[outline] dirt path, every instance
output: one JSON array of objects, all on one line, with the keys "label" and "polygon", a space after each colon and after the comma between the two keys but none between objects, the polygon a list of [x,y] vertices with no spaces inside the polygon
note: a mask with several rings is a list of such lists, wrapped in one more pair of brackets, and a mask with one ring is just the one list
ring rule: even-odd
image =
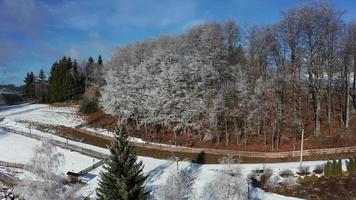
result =
[{"label": "dirt path", "polygon": [[[148,143],[132,143],[135,147],[139,155],[145,155],[153,157],[166,158],[172,155],[193,160],[203,151],[205,154],[207,163],[216,163],[219,158],[229,154],[237,157],[242,161],[247,162],[261,162],[288,161],[298,160],[300,156],[300,151],[272,152],[260,152],[246,151],[228,150],[218,149],[196,148],[173,146]],[[356,154],[356,146],[351,147],[330,148],[324,149],[309,149],[302,152],[306,160],[310,160],[324,158],[333,158],[336,154],[338,158]],[[100,134],[90,131],[78,128],[71,129],[72,134],[82,138],[86,138],[84,141],[90,142],[91,140],[94,145],[98,145],[98,143],[104,143],[106,147],[112,139],[112,137]]]}]

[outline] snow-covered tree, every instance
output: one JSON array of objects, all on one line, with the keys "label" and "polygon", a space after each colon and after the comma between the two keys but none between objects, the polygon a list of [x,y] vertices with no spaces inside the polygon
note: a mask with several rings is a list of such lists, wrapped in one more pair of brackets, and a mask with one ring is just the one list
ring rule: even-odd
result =
[{"label": "snow-covered tree", "polygon": [[18,194],[20,198],[28,200],[49,200],[47,199],[59,200],[76,199],[77,197],[75,194],[75,189],[65,185],[65,178],[61,171],[64,162],[64,158],[62,154],[58,152],[56,148],[49,143],[45,142],[38,147],[34,148],[34,155],[30,162],[25,165],[26,176],[22,183],[15,187],[14,193]]},{"label": "snow-covered tree", "polygon": [[161,200],[179,200],[194,199],[195,197],[195,192],[197,192],[193,189],[193,185],[195,181],[197,173],[199,170],[200,164],[197,164],[191,163],[191,165],[181,170],[178,169],[176,170],[171,171],[165,183],[161,186],[160,186],[155,198]]},{"label": "snow-covered tree", "polygon": [[224,169],[217,174],[215,176],[213,180],[205,185],[202,195],[199,199],[213,200],[217,199],[236,200],[243,200],[247,199],[247,185],[246,181],[242,177],[241,170],[238,166],[234,165],[228,165],[228,167]]}]

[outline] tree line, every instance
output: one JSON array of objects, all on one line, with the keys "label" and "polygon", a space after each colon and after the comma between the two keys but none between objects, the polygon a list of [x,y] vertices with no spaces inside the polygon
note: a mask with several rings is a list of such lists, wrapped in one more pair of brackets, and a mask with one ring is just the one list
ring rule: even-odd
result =
[{"label": "tree line", "polygon": [[[343,13],[326,3],[321,2],[305,4],[282,12],[282,19],[274,24],[268,25],[257,25],[244,29],[232,20],[228,20],[222,23],[212,22],[194,26],[183,34],[175,36],[166,36],[134,43],[118,48],[108,64],[104,66],[103,78],[106,82],[101,89],[101,105],[106,112],[119,116],[122,123],[131,122],[138,129],[146,131],[148,125],[153,124],[158,128],[165,127],[173,130],[175,136],[186,135],[202,140],[212,140],[218,143],[223,142],[227,145],[234,139],[237,145],[246,144],[256,138],[261,139],[273,149],[278,149],[282,136],[292,138],[294,144],[307,124],[313,124],[313,130],[308,132],[307,136],[313,135],[319,137],[322,133],[321,126],[331,126],[334,120],[339,120],[344,131],[349,128],[350,108],[356,109],[356,30],[356,21],[346,22],[343,18]],[[313,112],[313,121],[308,120],[309,112]]]},{"label": "tree line", "polygon": [[103,65],[102,57],[99,54],[98,60],[95,62],[93,58],[89,57],[88,61],[82,64],[78,64],[76,60],[72,61],[71,57],[64,57],[53,64],[47,79],[47,76],[42,68],[37,76],[32,72],[28,72],[24,80],[23,93],[24,97],[30,100],[35,100],[41,102],[61,102],[71,100],[80,99],[82,94],[85,92],[88,87],[98,87],[103,82],[100,78],[100,69]]}]

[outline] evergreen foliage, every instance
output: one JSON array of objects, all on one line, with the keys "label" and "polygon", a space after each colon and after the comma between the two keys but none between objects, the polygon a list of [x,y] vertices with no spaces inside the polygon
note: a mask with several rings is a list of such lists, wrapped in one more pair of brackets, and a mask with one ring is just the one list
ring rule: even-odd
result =
[{"label": "evergreen foliage", "polygon": [[86,114],[88,114],[96,112],[98,109],[98,100],[97,98],[87,99],[86,97],[80,107],[80,112],[82,112]]},{"label": "evergreen foliage", "polygon": [[338,167],[337,172],[338,170],[338,175],[342,175],[342,161],[340,158],[338,162]]},{"label": "evergreen foliage", "polygon": [[338,169],[337,164],[337,162],[334,158],[332,165],[332,170],[331,174],[332,176],[336,176],[337,174],[337,170],[338,172],[337,167]]},{"label": "evergreen foliage", "polygon": [[103,61],[101,55],[99,55],[97,63],[99,66],[102,65],[103,65]]},{"label": "evergreen foliage", "polygon": [[45,102],[47,101],[46,88],[46,77],[45,73],[43,69],[41,69],[38,76],[38,90],[36,95],[38,100],[39,99],[41,102]]},{"label": "evergreen foliage", "polygon": [[137,157],[135,152],[133,146],[129,144],[128,139],[127,133],[123,125],[117,129],[117,133],[110,149],[111,154],[107,161],[103,171],[100,174],[99,186],[97,192],[98,199],[103,200],[138,200],[147,199],[148,193],[144,191],[144,183],[146,179],[142,172],[143,168],[143,161],[137,162]]},{"label": "evergreen foliage", "polygon": [[325,166],[324,173],[324,174],[325,177],[329,177],[331,175],[330,170],[331,164],[328,160]]},{"label": "evergreen foliage", "polygon": [[71,58],[64,57],[57,62],[55,62],[52,66],[49,78],[49,83],[48,94],[50,102],[63,101],[71,99],[84,92],[83,87],[84,82],[83,79],[84,79],[79,73],[79,69],[78,65],[76,61],[72,62]]},{"label": "evergreen foliage", "polygon": [[356,164],[355,160],[356,162],[355,158],[349,158],[349,161],[347,166],[347,170],[350,174],[351,173],[356,171]]},{"label": "evergreen foliage", "polygon": [[36,79],[33,73],[34,72],[29,72],[31,73],[27,73],[27,74],[24,81],[24,86],[23,93],[24,97],[30,99],[34,99],[35,97],[35,89]]}]

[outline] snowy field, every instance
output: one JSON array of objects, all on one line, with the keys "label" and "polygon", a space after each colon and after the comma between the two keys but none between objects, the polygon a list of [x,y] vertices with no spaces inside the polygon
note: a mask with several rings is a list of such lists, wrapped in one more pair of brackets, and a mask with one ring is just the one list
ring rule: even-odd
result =
[{"label": "snowy field", "polygon": [[[0,160],[12,162],[26,163],[32,156],[32,150],[36,145],[40,145],[41,142],[30,138],[9,133],[3,133],[2,131],[0,139]],[[144,164],[144,173],[149,176],[146,183],[146,187],[152,189],[155,195],[155,189],[165,183],[169,175],[176,172],[177,168],[176,162],[168,160],[157,159],[146,157],[139,157],[139,160],[142,160]],[[199,197],[203,193],[205,184],[210,182],[220,171],[225,169],[226,165],[214,164],[208,164],[204,165],[194,165],[195,175],[194,183],[192,189],[192,193]],[[65,160],[65,164],[62,172],[64,173],[69,170],[78,171],[90,166],[93,162],[93,158],[63,149],[58,148],[58,151],[64,154]],[[284,163],[282,164],[269,164],[265,165],[261,164],[253,164],[231,165],[231,167],[240,167],[242,171],[243,177],[247,177],[251,170],[267,167],[272,168],[277,175],[280,170],[287,169],[297,170],[299,163]],[[95,196],[95,188],[97,187],[98,177],[97,177],[101,169],[99,168],[90,173],[94,178],[88,182],[88,184],[81,189],[80,193],[84,196],[90,195]],[[258,196],[259,199],[294,199],[285,197],[256,190],[254,194]],[[178,163],[179,170],[188,170],[192,165],[188,162],[183,161]],[[109,154],[107,149],[92,147],[92,149]],[[313,165],[324,163],[322,162],[315,161],[313,162],[307,162],[306,165],[315,166]],[[79,144],[77,145],[88,147],[91,145]]]},{"label": "snowy field", "polygon": [[[41,123],[70,126],[73,127],[83,122],[75,114],[77,108],[73,107],[52,107],[47,105],[34,104],[0,110],[0,126],[22,131],[28,131],[27,125],[15,121],[20,120],[25,120],[36,121]],[[26,137],[10,133],[0,132],[0,160],[11,162],[25,163],[29,161],[33,154],[32,149],[36,146],[41,144],[41,141]],[[146,157],[138,157],[144,164],[144,173],[149,176],[146,182],[146,187],[151,190],[153,194],[157,194],[158,188],[164,184],[169,176],[177,172],[177,165],[175,161],[157,159]],[[191,192],[198,200],[203,195],[205,186],[221,173],[222,170],[226,170],[226,165],[218,164],[193,165],[186,161],[180,161],[178,165],[179,170],[193,170],[194,174],[194,180],[191,188]],[[240,167],[242,174],[244,187],[247,191],[247,177],[250,172],[256,169],[271,168],[276,176],[283,170],[290,169],[296,172],[299,166],[299,162],[292,162],[290,163],[258,164],[252,164],[230,165],[231,168]],[[93,158],[88,156],[84,155],[64,149],[58,147],[58,151],[65,155],[65,164],[62,170],[63,173],[69,171],[79,171],[93,164]],[[89,173],[90,177],[88,183],[80,189],[80,193],[84,196],[90,196],[95,197],[95,189],[97,186],[99,172],[102,168],[100,167]],[[267,193],[258,189],[253,189],[252,196],[256,199],[294,199],[296,198],[285,197],[275,194]],[[78,146],[91,149],[101,153],[109,154],[108,150],[79,142],[69,141],[69,143]],[[32,134],[37,134],[47,138],[59,141],[66,141],[66,139],[52,134],[36,130],[32,130]],[[313,161],[309,162],[305,162],[304,165],[310,166],[311,171],[317,164],[323,164],[325,161]],[[104,130],[94,130],[98,132],[102,131],[105,134]]]},{"label": "snowy field", "polygon": [[41,104],[24,104],[22,105],[6,107],[0,107],[0,119],[3,118],[16,121],[27,121],[36,122],[44,124],[55,125],[61,125],[69,127],[73,127],[80,124],[85,121],[79,117],[75,114],[79,108],[77,106],[63,107],[58,107]]},{"label": "snowy field", "polygon": [[[20,163],[24,164],[28,162],[33,156],[33,149],[41,144],[41,141],[30,138],[23,136],[17,135],[10,133],[6,133],[0,130],[0,161]],[[62,172],[65,173],[68,171],[72,171],[77,172],[86,168],[93,164],[93,158],[79,153],[70,151],[62,148],[57,148],[59,153],[63,153],[65,160],[65,164],[62,169]],[[96,158],[95,161],[99,161]]]}]

